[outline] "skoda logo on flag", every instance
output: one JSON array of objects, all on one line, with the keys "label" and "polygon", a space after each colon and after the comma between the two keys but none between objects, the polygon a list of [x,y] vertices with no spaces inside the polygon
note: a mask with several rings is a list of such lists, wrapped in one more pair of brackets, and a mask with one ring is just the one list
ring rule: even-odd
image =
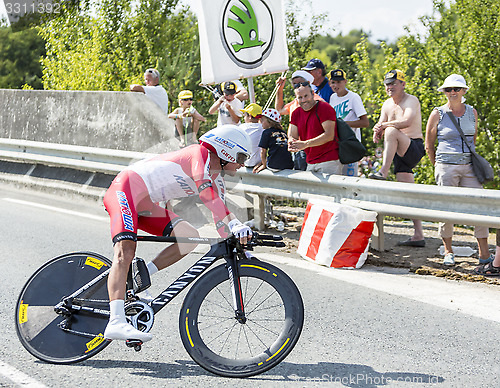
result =
[{"label": "skoda logo on flag", "polygon": [[262,63],[269,55],[273,46],[275,36],[273,16],[269,7],[264,0],[228,0],[224,8],[222,15],[220,34],[225,49],[232,60],[239,66],[244,68],[251,69],[259,67]]}]

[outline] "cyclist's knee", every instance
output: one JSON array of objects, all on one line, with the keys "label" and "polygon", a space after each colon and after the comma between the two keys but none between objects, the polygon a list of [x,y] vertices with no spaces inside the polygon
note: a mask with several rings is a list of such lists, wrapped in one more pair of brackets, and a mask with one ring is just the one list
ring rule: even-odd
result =
[{"label": "cyclist's knee", "polygon": [[181,237],[191,237],[195,238],[200,237],[198,230],[188,222],[186,221],[182,221],[177,224],[174,228],[172,234],[172,236]]},{"label": "cyclist's knee", "polygon": [[[174,229],[172,235],[177,237],[181,237],[196,238],[200,237],[198,230],[196,228],[186,221],[178,223]],[[185,255],[191,252],[197,247],[198,243],[184,243],[179,245],[179,250],[181,255]]]}]

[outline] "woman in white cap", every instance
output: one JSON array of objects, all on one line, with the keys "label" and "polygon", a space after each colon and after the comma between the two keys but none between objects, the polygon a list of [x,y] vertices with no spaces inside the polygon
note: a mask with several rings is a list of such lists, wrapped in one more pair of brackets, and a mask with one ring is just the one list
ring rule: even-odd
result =
[{"label": "woman in white cap", "polygon": [[[442,86],[437,91],[444,93],[448,101],[443,106],[434,108],[427,123],[425,144],[427,153],[435,168],[435,178],[438,185],[477,188],[483,188],[475,175],[472,166],[469,148],[462,138],[455,122],[460,126],[470,147],[474,150],[477,135],[478,117],[477,112],[472,106],[465,104],[464,96],[469,89],[463,76],[456,74],[452,74],[446,78]],[[455,258],[452,247],[453,223],[439,223],[439,233],[445,249],[443,265],[455,265]],[[475,226],[475,233],[478,243],[479,257],[480,264],[486,264],[493,261],[494,256],[489,254],[488,239],[488,228],[483,226]],[[434,146],[437,138],[437,148]]]}]

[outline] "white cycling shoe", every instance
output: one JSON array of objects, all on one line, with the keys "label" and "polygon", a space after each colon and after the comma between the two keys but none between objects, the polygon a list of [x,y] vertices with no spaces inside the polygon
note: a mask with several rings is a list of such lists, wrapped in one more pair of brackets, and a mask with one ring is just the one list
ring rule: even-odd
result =
[{"label": "white cycling shoe", "polygon": [[118,321],[111,320],[106,327],[104,334],[104,338],[112,340],[139,340],[143,342],[151,341],[152,335],[149,333],[143,332],[136,329],[133,326],[126,322]]}]

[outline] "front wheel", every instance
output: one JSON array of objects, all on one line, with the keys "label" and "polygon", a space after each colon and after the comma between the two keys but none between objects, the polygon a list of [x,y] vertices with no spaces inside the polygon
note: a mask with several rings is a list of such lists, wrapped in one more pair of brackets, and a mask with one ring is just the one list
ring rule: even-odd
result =
[{"label": "front wheel", "polygon": [[15,320],[17,334],[22,344],[32,355],[46,362],[61,364],[77,362],[91,357],[106,347],[111,341],[104,339],[103,335],[108,319],[104,313],[98,313],[109,309],[109,301],[105,277],[74,299],[73,304],[82,308],[92,308],[96,310],[97,314],[81,311],[76,311],[65,316],[56,313],[54,307],[66,296],[70,295],[111,267],[111,262],[105,257],[89,252],[80,252],[63,255],[48,262],[35,272],[23,287],[16,305]]},{"label": "front wheel", "polygon": [[180,315],[180,328],[181,338],[185,348],[194,361],[210,372],[227,377],[246,377],[259,374],[276,366],[289,354],[298,340],[302,329],[304,314],[303,301],[295,284],[283,271],[267,263],[256,260],[240,260],[238,265],[246,322],[241,324],[235,317],[232,292],[227,268],[223,265],[215,268],[197,281],[186,296]]}]

